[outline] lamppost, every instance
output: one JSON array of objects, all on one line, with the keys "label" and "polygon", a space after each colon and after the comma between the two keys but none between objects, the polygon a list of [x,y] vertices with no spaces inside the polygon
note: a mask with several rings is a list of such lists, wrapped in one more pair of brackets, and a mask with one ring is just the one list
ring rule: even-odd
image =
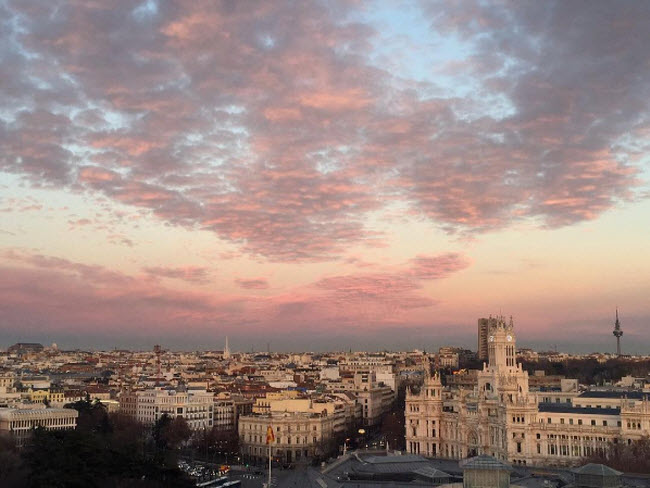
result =
[{"label": "lamppost", "polygon": [[[361,437],[361,443],[364,444],[364,436],[366,432],[365,429],[361,428],[358,431]],[[367,444],[366,447],[367,449]]]}]

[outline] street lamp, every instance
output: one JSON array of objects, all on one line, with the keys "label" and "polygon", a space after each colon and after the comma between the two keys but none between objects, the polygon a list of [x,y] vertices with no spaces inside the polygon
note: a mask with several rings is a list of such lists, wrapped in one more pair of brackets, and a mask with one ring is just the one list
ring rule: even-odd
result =
[{"label": "street lamp", "polygon": [[[361,428],[357,430],[361,437],[361,442],[363,445],[364,441],[364,436],[366,432],[365,429]],[[366,447],[367,449],[367,444]]]}]

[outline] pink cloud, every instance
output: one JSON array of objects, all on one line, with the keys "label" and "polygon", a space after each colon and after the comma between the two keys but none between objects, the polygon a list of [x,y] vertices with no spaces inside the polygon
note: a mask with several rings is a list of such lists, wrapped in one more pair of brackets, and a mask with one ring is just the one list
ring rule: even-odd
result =
[{"label": "pink cloud", "polygon": [[[203,284],[210,278],[206,269],[193,267],[146,267],[143,274],[133,276],[109,270],[101,266],[73,262],[65,259],[17,250],[9,250],[0,255],[0,318],[9,330],[17,330],[25,323],[38,324],[53,333],[68,331],[89,334],[93,330],[100,330],[104,333],[125,333],[136,324],[141,331],[172,333],[179,328],[203,333],[216,321],[228,330],[237,331],[244,327],[255,334],[270,329],[285,332],[304,329],[305,324],[319,324],[340,327],[395,324],[409,319],[411,313],[435,305],[437,300],[423,294],[421,284],[409,266],[391,271],[326,277],[279,295],[257,297],[175,290],[157,277]],[[269,284],[265,278],[240,278],[235,281],[244,289],[267,289]],[[448,265],[440,262],[439,266],[451,272]]]},{"label": "pink cloud", "polygon": [[265,289],[269,288],[269,282],[264,278],[259,278],[239,279],[239,278],[234,281],[242,288],[245,289]]},{"label": "pink cloud", "polygon": [[177,279],[198,284],[205,284],[210,282],[209,273],[208,268],[194,266],[180,267],[168,267],[159,266],[155,267],[148,267],[142,268],[146,273],[155,277]]},{"label": "pink cloud", "polygon": [[411,274],[421,280],[432,280],[445,278],[468,267],[471,264],[468,258],[457,253],[449,253],[433,256],[419,255],[411,260]]},{"label": "pink cloud", "polygon": [[360,6],[353,1],[327,6],[317,3],[269,2],[256,5],[164,2],[154,14],[140,15],[127,4],[111,5],[72,1],[63,5],[11,2],[1,7],[11,41],[0,71],[0,107],[12,122],[0,127],[0,170],[22,176],[32,184],[100,193],[115,202],[140,208],[171,224],[209,230],[248,253],[279,261],[315,261],[341,257],[352,245],[380,245],[382,237],[367,226],[367,216],[393,203],[409,204],[409,211],[450,232],[473,234],[503,228],[526,219],[552,228],[594,218],[638,193],[643,150],[636,143],[648,128],[648,71],[648,52],[638,41],[647,32],[647,6],[640,4],[621,10],[613,5],[585,12],[573,3],[556,3],[546,9],[530,1],[512,8],[474,2],[451,5],[421,4],[423,17],[437,33],[453,32],[473,53],[465,59],[453,60],[440,73],[470,80],[474,92],[462,98],[449,97],[428,81],[404,79],[405,74],[376,62],[374,44],[382,33],[373,25],[350,21]]}]

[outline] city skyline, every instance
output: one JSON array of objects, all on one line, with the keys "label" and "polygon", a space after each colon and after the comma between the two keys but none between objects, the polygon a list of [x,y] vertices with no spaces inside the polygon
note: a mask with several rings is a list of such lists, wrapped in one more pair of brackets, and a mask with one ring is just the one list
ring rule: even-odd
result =
[{"label": "city skyline", "polygon": [[622,354],[640,354],[650,347],[650,231],[649,171],[650,99],[649,4],[600,2],[369,2],[183,3],[150,0],[139,3],[0,2],[0,348],[20,341],[55,342],[65,348],[119,348],[220,349],[228,335],[231,351],[264,350],[268,341],[274,350],[410,349],[452,345],[476,348],[476,319],[502,313],[516,318],[519,346],[575,352],[616,352],[615,309],[620,312]]},{"label": "city skyline", "polygon": [[[350,352],[391,353],[420,350],[424,352],[430,352],[442,347],[454,347],[474,351],[481,360],[481,349],[468,342],[460,342],[449,339],[453,342],[444,342],[444,337],[430,338],[425,334],[430,331],[423,331],[423,336],[421,340],[416,337],[403,341],[404,347],[397,346],[401,341],[392,340],[393,347],[370,346],[360,338],[348,343],[346,348],[328,348],[324,346],[328,343],[320,340],[314,340],[312,349],[291,348],[291,342],[274,343],[270,340],[264,341],[260,338],[256,341],[251,341],[249,337],[239,338],[240,346],[234,350],[230,348],[228,336],[222,337],[222,345],[217,337],[215,344],[207,343],[182,347],[182,341],[175,341],[169,346],[152,345],[147,342],[149,338],[134,342],[131,338],[101,347],[96,345],[79,346],[63,344],[62,348],[55,342],[48,343],[43,341],[45,347],[55,347],[60,349],[98,351],[124,350],[135,352],[150,352],[153,347],[154,353],[159,347],[162,352],[221,352],[228,357],[232,354],[268,353],[275,354]],[[542,352],[556,352],[562,354],[608,354],[612,356],[642,356],[647,355],[645,349],[635,353],[618,349],[619,342],[615,342],[613,346],[603,343],[603,349],[589,349],[589,347],[574,347],[570,345],[546,342],[526,343],[521,348]],[[503,316],[490,317],[490,321],[502,319],[506,320]],[[16,339],[15,344],[28,343],[24,340]],[[615,330],[623,330],[617,316],[616,322],[620,328]],[[6,344],[0,344],[0,348],[9,346],[10,342]],[[35,343],[40,344],[36,339]],[[486,318],[481,318],[487,322]]]}]

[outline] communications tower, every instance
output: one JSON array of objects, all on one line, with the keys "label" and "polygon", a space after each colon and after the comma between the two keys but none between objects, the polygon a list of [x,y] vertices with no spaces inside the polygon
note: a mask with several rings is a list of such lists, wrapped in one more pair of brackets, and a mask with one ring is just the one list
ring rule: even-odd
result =
[{"label": "communications tower", "polygon": [[617,344],[617,355],[620,356],[621,352],[620,339],[623,334],[620,323],[618,314],[618,310],[616,307],[616,316],[614,329],[613,334],[616,338]]}]

